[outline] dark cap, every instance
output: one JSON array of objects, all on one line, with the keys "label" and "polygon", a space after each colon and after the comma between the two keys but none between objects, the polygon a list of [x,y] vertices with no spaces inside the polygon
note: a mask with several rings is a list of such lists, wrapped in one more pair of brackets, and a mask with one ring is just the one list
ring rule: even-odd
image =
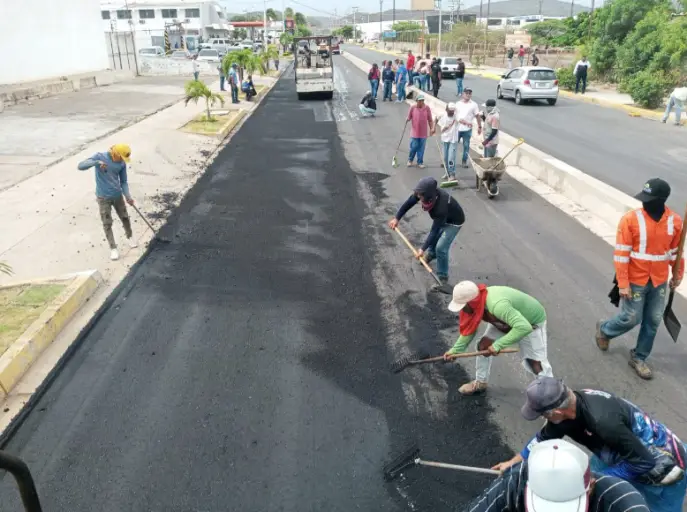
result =
[{"label": "dark cap", "polygon": [[641,192],[634,196],[636,199],[642,202],[649,202],[656,199],[662,199],[664,200],[668,198],[671,192],[670,185],[665,181],[659,178],[653,178],[646,182]]},{"label": "dark cap", "polygon": [[421,179],[415,187],[413,191],[426,197],[432,197],[436,194],[438,185],[437,181],[432,177],[425,177]]},{"label": "dark cap", "polygon": [[473,92],[473,90],[472,89],[468,87],[468,88],[463,89],[464,94],[465,93],[469,93],[472,94]]},{"label": "dark cap", "polygon": [[488,99],[487,101],[486,99],[485,106],[488,107],[495,107],[496,105],[496,100],[492,99]]},{"label": "dark cap", "polygon": [[564,402],[568,394],[568,389],[562,381],[549,377],[543,377],[537,379],[528,385],[526,392],[526,402],[521,409],[521,413],[526,420],[532,421],[538,418],[544,413],[557,408]]}]

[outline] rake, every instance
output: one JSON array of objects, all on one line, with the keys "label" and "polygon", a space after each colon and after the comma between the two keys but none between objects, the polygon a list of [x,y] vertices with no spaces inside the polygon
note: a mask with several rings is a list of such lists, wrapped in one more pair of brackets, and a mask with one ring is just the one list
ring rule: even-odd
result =
[{"label": "rake", "polygon": [[398,167],[398,162],[397,155],[404,137],[405,133],[409,120],[406,120],[402,133],[401,137],[394,155],[392,159],[392,165],[393,169]]},{"label": "rake", "polygon": [[420,457],[420,449],[415,444],[397,457],[383,468],[384,479],[387,481],[392,481],[402,474],[406,470],[418,466],[427,466],[431,467],[476,473],[487,474],[495,476],[502,474],[498,471],[490,469],[437,462],[422,460]]},{"label": "rake", "polygon": [[134,209],[149,228],[153,232],[155,240],[161,243],[167,244],[171,243],[171,240],[160,236],[156,231],[152,225],[138,208],[135,204],[132,204],[133,209]]},{"label": "rake", "polygon": [[[429,357],[429,354],[425,351],[420,351],[400,359],[390,365],[390,369],[392,373],[398,373],[411,366],[443,362],[449,362],[456,359],[482,356],[486,356],[491,353],[487,350],[482,351],[470,352],[456,354],[452,354],[447,360],[442,356]],[[518,349],[514,348],[504,348],[498,354],[509,353],[514,353],[518,352]]]}]

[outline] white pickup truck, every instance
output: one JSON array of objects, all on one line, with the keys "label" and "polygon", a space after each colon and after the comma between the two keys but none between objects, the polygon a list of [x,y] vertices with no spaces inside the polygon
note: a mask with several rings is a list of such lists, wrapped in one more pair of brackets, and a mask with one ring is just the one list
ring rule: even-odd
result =
[{"label": "white pickup truck", "polygon": [[320,96],[325,99],[332,99],[334,89],[334,69],[332,57],[332,37],[328,36],[295,38],[294,42],[297,49],[295,56],[295,80],[298,99],[303,99],[313,96]]}]

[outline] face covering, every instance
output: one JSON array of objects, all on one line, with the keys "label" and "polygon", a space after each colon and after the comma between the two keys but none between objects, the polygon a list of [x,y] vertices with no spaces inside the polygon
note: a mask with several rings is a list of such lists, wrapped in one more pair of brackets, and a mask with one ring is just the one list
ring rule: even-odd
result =
[{"label": "face covering", "polygon": [[427,201],[425,197],[422,197],[421,200],[422,207],[424,211],[429,211],[432,209],[436,202],[438,196],[434,196],[431,200]]},{"label": "face covering", "polygon": [[647,202],[642,203],[643,208],[652,219],[657,222],[661,219],[662,216],[665,211],[665,199],[654,199],[653,201]]}]

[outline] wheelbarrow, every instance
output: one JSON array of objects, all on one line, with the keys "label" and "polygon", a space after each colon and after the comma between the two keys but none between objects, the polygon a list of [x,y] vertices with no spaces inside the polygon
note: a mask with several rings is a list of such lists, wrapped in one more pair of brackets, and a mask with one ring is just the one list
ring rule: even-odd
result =
[{"label": "wheelbarrow", "polygon": [[482,157],[478,152],[471,148],[469,152],[469,158],[476,176],[476,187],[478,192],[483,186],[490,200],[499,195],[499,183],[506,169],[504,160],[514,150],[525,141],[519,138],[515,145],[502,157]]}]

